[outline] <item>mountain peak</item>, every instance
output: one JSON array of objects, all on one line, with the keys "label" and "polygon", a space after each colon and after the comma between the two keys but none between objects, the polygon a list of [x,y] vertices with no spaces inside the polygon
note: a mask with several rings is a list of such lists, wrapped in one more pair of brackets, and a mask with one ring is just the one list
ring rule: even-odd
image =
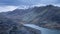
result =
[{"label": "mountain peak", "polygon": [[52,5],[48,5],[45,7],[55,7]]}]

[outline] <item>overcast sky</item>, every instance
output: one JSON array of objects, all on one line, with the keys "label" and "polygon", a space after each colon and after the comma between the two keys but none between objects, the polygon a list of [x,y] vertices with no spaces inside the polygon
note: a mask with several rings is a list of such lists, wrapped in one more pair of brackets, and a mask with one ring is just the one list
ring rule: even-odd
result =
[{"label": "overcast sky", "polygon": [[22,5],[29,5],[40,4],[60,4],[60,0],[0,0],[0,5],[19,5],[17,6]]},{"label": "overcast sky", "polygon": [[38,5],[42,5],[51,4],[60,5],[60,0],[0,0],[0,8],[3,8],[1,9],[0,10],[0,12],[4,11],[2,12],[7,11],[13,10],[17,8],[19,7],[17,6],[23,6],[21,5],[25,6],[23,5],[27,6]]}]

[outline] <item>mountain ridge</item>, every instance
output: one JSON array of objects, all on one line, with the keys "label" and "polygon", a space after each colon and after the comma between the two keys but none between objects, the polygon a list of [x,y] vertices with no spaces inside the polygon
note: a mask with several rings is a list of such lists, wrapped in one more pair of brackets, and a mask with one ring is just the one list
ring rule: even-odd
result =
[{"label": "mountain ridge", "polygon": [[[51,5],[46,5],[48,6],[37,7],[26,9],[25,10],[17,9],[13,11],[5,13],[6,14],[1,13],[4,15],[8,18],[9,18],[17,22],[22,23],[30,23],[35,24],[41,26],[40,24],[42,24],[42,27],[46,27],[48,26],[45,24],[49,24],[53,26],[54,25],[55,25],[58,26],[55,24],[59,24],[60,22],[60,15],[59,17],[60,13],[60,7],[55,6]],[[44,26],[43,25],[44,23]],[[45,26],[45,25],[46,25],[47,26]],[[60,28],[60,27],[59,26],[59,28]],[[55,27],[55,26],[54,26],[54,27]]]}]

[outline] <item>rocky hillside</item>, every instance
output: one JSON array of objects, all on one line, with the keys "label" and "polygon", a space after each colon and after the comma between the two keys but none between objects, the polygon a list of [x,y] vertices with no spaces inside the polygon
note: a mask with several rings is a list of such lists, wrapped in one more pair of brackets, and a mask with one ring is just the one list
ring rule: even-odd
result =
[{"label": "rocky hillside", "polygon": [[17,9],[13,11],[4,13],[0,13],[2,14],[6,16],[6,17],[11,19],[19,23],[30,23],[38,25],[42,27],[52,28],[59,29],[60,29],[60,7],[55,6],[51,5],[47,5],[47,6],[36,7],[27,9]]},{"label": "rocky hillside", "polygon": [[[33,28],[30,28],[29,27],[27,28],[27,27],[25,27],[22,24],[19,24],[19,23],[15,22],[13,20],[6,18],[4,15],[0,14],[0,34],[41,34],[41,31],[38,31],[39,30],[33,29]],[[37,31],[35,32],[35,31]],[[32,30],[33,30],[33,31]],[[31,31],[32,31],[32,32]]]}]

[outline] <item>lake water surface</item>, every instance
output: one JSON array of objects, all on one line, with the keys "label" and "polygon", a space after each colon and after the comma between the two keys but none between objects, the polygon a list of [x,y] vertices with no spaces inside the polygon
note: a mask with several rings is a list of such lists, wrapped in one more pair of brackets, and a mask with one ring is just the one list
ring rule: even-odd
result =
[{"label": "lake water surface", "polygon": [[60,30],[55,30],[44,28],[38,26],[33,24],[22,24],[25,26],[33,28],[41,31],[41,34],[60,34]]}]

